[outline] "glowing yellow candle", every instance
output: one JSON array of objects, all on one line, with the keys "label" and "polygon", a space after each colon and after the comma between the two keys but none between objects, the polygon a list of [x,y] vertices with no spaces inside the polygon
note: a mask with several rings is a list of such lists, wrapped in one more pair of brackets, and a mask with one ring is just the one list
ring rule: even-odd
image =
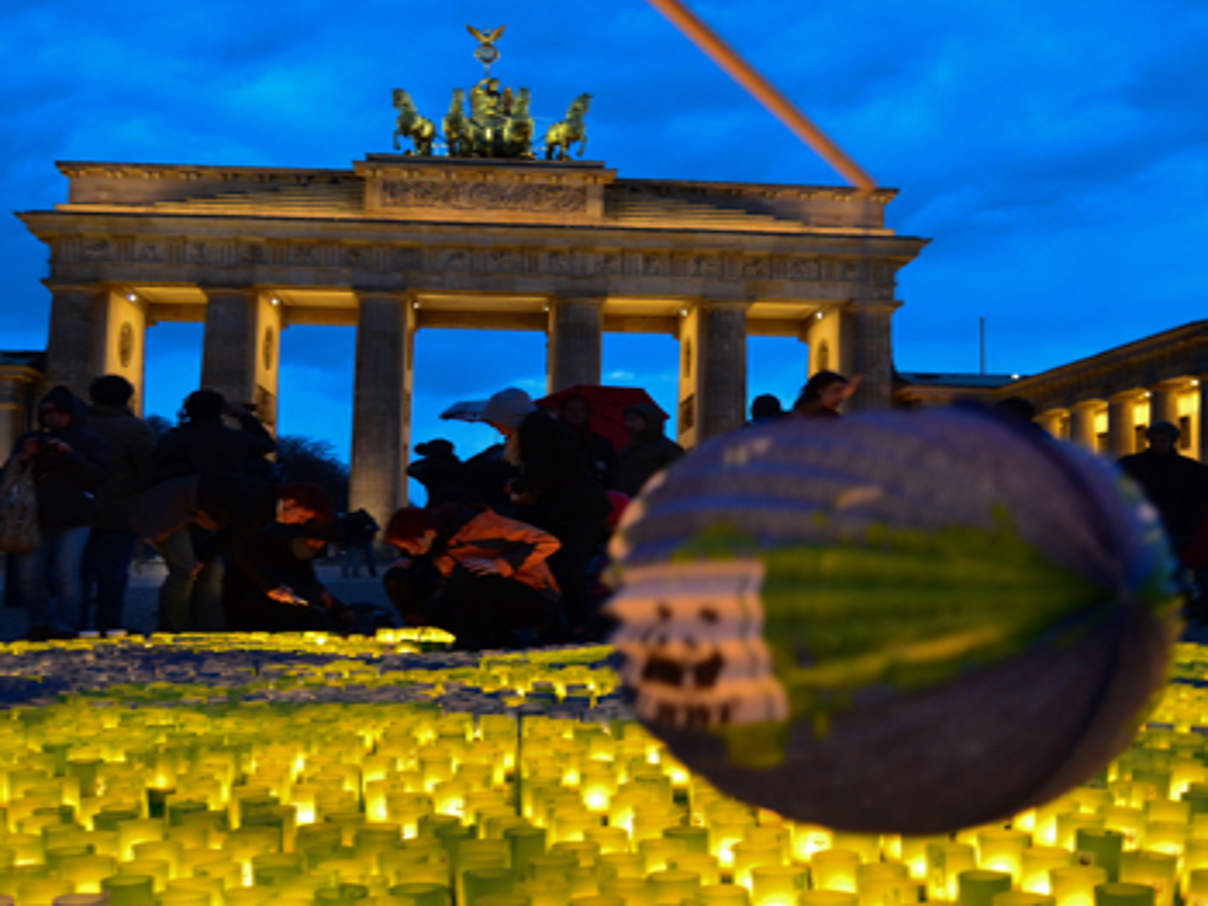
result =
[{"label": "glowing yellow candle", "polygon": [[1145,828],[1143,845],[1144,849],[1176,856],[1181,856],[1183,852],[1188,828],[1184,822],[1164,821],[1150,821]]},{"label": "glowing yellow candle", "polygon": [[622,852],[602,853],[597,862],[597,876],[600,881],[612,878],[645,878],[645,857],[641,853]]},{"label": "glowing yellow candle", "polygon": [[646,878],[650,894],[655,904],[670,904],[676,906],[684,899],[694,896],[700,886],[700,876],[693,872],[669,869],[650,873]]},{"label": "glowing yellow candle", "polygon": [[926,848],[928,865],[927,888],[927,899],[954,902],[957,898],[959,890],[958,877],[961,872],[975,867],[974,848],[966,843],[928,843]]},{"label": "glowing yellow candle", "polygon": [[629,851],[629,836],[624,828],[612,827],[598,827],[586,829],[583,839],[597,843],[602,854],[625,852]]},{"label": "glowing yellow candle", "polygon": [[1187,872],[1185,879],[1186,884],[1183,898],[1184,906],[1208,906],[1208,868],[1194,868]]},{"label": "glowing yellow candle", "polygon": [[682,851],[671,854],[667,863],[669,868],[694,872],[700,876],[702,885],[718,885],[721,881],[721,870],[715,858],[707,852]]},{"label": "glowing yellow candle", "polygon": [[1072,865],[1074,857],[1072,852],[1058,847],[1033,846],[1025,850],[1022,856],[1020,884],[1022,891],[1039,895],[1052,895],[1050,875],[1051,870]]},{"label": "glowing yellow candle", "polygon": [[1154,906],[1155,900],[1155,892],[1153,888],[1145,885],[1129,883],[1108,883],[1096,887],[1096,906]]},{"label": "glowing yellow candle", "polygon": [[860,862],[858,854],[849,850],[831,849],[815,853],[809,862],[814,888],[820,890],[838,891],[853,894],[857,892],[856,870]]},{"label": "glowing yellow candle", "polygon": [[622,878],[618,877],[601,881],[599,887],[600,895],[613,895],[621,897],[628,906],[654,906],[654,900],[650,889],[645,879],[639,878]]},{"label": "glowing yellow candle", "polygon": [[1055,906],[1055,901],[1052,896],[1024,891],[1006,891],[995,894],[992,901],[992,906]]},{"label": "glowing yellow candle", "polygon": [[798,894],[805,888],[806,873],[802,868],[794,866],[777,866],[765,865],[754,867],[751,872],[751,898],[752,906],[796,906]]},{"label": "glowing yellow candle", "polygon": [[1102,867],[1077,865],[1053,869],[1050,873],[1050,883],[1056,906],[1094,906],[1094,887],[1107,882],[1106,872]]},{"label": "glowing yellow candle", "polygon": [[1079,829],[1101,829],[1105,827],[1105,819],[1083,813],[1071,813],[1057,816],[1057,845],[1072,850],[1076,843],[1076,834]]},{"label": "glowing yellow candle", "polygon": [[800,892],[798,901],[801,906],[857,906],[857,896],[851,893],[829,890],[814,889]]},{"label": "glowing yellow candle", "polygon": [[1011,875],[1014,884],[1018,884],[1021,878],[1023,853],[1031,842],[1030,835],[1022,831],[1002,829],[987,829],[978,833],[978,863],[980,868],[989,870],[1005,872]]},{"label": "glowing yellow candle", "polygon": [[1012,881],[1009,873],[982,869],[970,869],[958,873],[958,892],[957,901],[960,906],[992,906],[993,899],[996,894],[1010,891]]},{"label": "glowing yellow candle", "polygon": [[1166,853],[1146,851],[1123,852],[1120,862],[1120,881],[1126,883],[1148,885],[1155,889],[1155,906],[1172,906],[1177,879],[1177,857]]}]

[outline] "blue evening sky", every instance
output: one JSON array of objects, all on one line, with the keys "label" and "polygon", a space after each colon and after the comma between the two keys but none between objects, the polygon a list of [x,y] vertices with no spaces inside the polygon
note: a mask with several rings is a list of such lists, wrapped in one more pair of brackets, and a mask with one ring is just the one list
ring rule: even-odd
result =
[{"label": "blue evening sky", "polygon": [[[900,370],[976,371],[978,316],[987,318],[989,371],[1031,373],[1204,316],[1208,225],[1208,7],[1200,0],[1065,2],[1046,0],[810,0],[694,0],[693,6],[875,177],[901,194],[887,209],[891,228],[934,240],[901,275],[895,330],[895,363]],[[842,182],[641,0],[500,3],[472,0],[268,4],[233,0],[110,3],[52,0],[6,7],[0,18],[1,206],[10,210],[47,208],[65,199],[66,183],[52,165],[58,159],[334,167],[391,147],[391,88],[406,87],[426,115],[439,119],[453,86],[471,87],[481,71],[463,25],[509,25],[494,72],[512,87],[531,86],[539,131],[581,91],[593,92],[588,155],[631,177],[798,183]],[[415,441],[444,434],[467,456],[492,438],[488,428],[443,424],[435,417],[448,403],[510,385],[544,390],[544,338],[537,334],[425,331],[416,337]],[[280,430],[327,438],[346,456],[350,436],[353,330],[291,326],[284,336]],[[0,348],[40,348],[45,344],[49,293],[42,285],[48,253],[14,217],[0,218]],[[170,415],[199,378],[201,325],[167,324],[148,332],[148,411]],[[604,347],[605,381],[645,386],[673,412],[676,345],[670,337],[608,335]],[[789,403],[805,376],[804,347],[794,341],[752,339],[749,393],[774,392]]]}]

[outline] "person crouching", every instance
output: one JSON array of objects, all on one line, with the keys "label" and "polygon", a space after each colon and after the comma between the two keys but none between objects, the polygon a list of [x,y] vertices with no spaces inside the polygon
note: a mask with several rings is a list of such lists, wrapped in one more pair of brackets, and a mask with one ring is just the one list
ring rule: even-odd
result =
[{"label": "person crouching", "polygon": [[511,646],[550,638],[560,625],[560,591],[546,560],[561,547],[556,537],[531,525],[501,516],[489,508],[474,508],[454,503],[430,509],[407,507],[394,514],[385,530],[385,540],[406,555],[404,563],[392,568],[384,578],[386,590],[408,623],[441,627],[457,636],[456,647],[467,650]]}]

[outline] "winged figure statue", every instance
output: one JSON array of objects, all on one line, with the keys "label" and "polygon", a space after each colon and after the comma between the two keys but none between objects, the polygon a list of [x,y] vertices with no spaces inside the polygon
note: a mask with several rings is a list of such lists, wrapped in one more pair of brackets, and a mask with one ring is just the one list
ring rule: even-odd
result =
[{"label": "winged figure statue", "polygon": [[469,33],[483,44],[492,44],[502,36],[506,28],[506,24],[486,32],[480,30],[471,25],[466,24],[466,27]]}]

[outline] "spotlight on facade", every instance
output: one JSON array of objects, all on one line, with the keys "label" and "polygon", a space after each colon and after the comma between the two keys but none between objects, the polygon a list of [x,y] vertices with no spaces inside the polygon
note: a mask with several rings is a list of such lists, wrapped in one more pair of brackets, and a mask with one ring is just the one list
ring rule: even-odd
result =
[{"label": "spotlight on facade", "polygon": [[270,304],[275,307],[281,306],[281,300],[277,297],[274,296],[270,298]]},{"label": "spotlight on facade", "polygon": [[1197,379],[1192,379],[1190,383],[1191,387],[1197,387],[1200,385],[1200,381]]},{"label": "spotlight on facade", "polygon": [[413,301],[412,306],[413,309],[416,310],[420,309],[420,302],[418,301]]},{"label": "spotlight on facade", "polygon": [[824,316],[824,312],[820,310],[820,311],[816,312],[815,317],[816,319],[821,320]]},{"label": "spotlight on facade", "polygon": [[1142,395],[1143,397],[1147,399],[1151,397],[1151,395],[1152,395],[1150,391],[1144,391]]},{"label": "spotlight on facade", "polygon": [[680,311],[680,316],[685,318],[688,314],[688,309],[684,308],[683,307]]},{"label": "spotlight on facade", "polygon": [[1010,376],[1012,380],[1019,380],[1020,378],[1020,374],[1016,373],[1012,373]]},{"label": "spotlight on facade", "polygon": [[126,296],[127,300],[134,303],[137,299],[137,295],[133,292],[129,292]]}]

